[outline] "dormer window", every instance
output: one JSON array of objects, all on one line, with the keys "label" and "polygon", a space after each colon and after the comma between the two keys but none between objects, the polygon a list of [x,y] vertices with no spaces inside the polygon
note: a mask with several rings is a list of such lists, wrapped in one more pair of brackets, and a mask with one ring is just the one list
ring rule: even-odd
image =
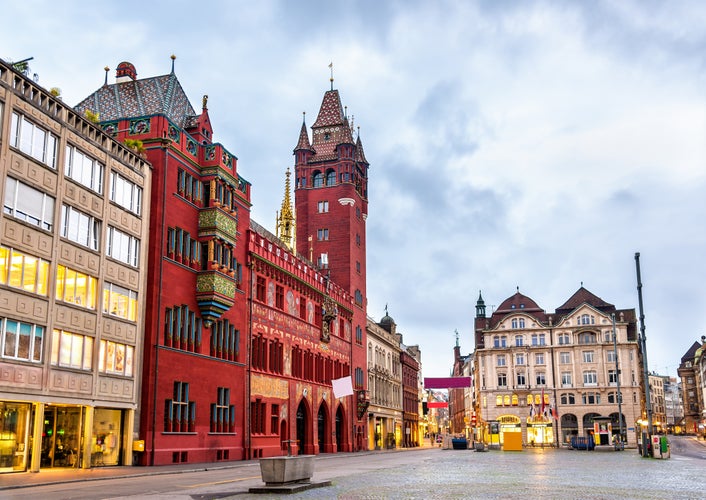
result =
[{"label": "dormer window", "polygon": [[330,134],[331,133],[327,132],[324,135],[324,140],[329,140],[330,138]]}]

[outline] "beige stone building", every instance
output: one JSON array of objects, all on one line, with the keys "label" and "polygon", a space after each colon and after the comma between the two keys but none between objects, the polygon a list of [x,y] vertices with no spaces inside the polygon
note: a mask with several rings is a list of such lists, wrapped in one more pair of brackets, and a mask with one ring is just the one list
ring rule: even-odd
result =
[{"label": "beige stone building", "polygon": [[[518,292],[507,299],[487,318],[482,296],[477,302],[475,325],[475,372],[476,410],[484,441],[502,445],[506,432],[521,433],[523,443],[528,446],[556,446],[568,444],[572,436],[583,437],[599,432],[608,441],[619,432],[618,383],[622,397],[623,434],[630,444],[636,444],[635,422],[641,417],[640,358],[634,309],[619,310],[582,287],[553,313],[548,314],[530,298]],[[613,316],[617,338],[617,349],[613,341]]]},{"label": "beige stone building", "polygon": [[394,321],[387,313],[378,324],[369,317],[367,323],[367,333],[368,387],[370,402],[368,409],[368,423],[369,449],[387,449],[401,446],[403,433],[402,368],[400,358],[401,349],[399,338],[396,334],[396,326]]},{"label": "beige stone building", "polygon": [[667,432],[667,416],[665,400],[664,381],[664,377],[654,372],[647,375],[650,388],[650,399],[654,432],[659,434]]},{"label": "beige stone building", "polygon": [[130,464],[132,459],[133,427],[138,403],[143,332],[143,294],[146,278],[145,258],[148,247],[150,166],[56,97],[56,93],[41,87],[11,65],[0,60],[0,192],[5,205],[0,220],[0,462],[0,472],[37,471],[43,468]]}]

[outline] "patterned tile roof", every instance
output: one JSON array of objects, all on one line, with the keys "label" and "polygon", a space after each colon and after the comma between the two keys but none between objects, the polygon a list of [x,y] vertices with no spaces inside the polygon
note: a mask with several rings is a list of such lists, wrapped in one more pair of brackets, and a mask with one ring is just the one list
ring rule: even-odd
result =
[{"label": "patterned tile roof", "polygon": [[360,137],[359,135],[356,141],[356,158],[355,156],[356,161],[361,162],[366,164],[368,163],[364,153],[364,151]]},{"label": "patterned tile roof", "polygon": [[330,90],[325,93],[317,118],[312,127],[312,140],[310,144],[305,125],[303,123],[296,150],[303,149],[313,150],[314,154],[309,161],[313,163],[338,159],[337,146],[341,144],[350,144],[356,147],[354,158],[367,164],[360,139],[354,141],[350,124],[341,104],[340,96],[338,90]]},{"label": "patterned tile roof", "polygon": [[75,109],[82,114],[86,109],[99,114],[101,121],[109,121],[140,116],[163,114],[179,127],[187,128],[195,122],[196,114],[174,72],[166,75],[137,80],[131,80],[103,86],[78,104]]},{"label": "patterned tile roof", "polygon": [[294,150],[312,150],[311,144],[310,144],[305,122],[303,121],[298,142]]},{"label": "patterned tile roof", "polygon": [[330,90],[325,93],[318,116],[312,128],[314,128],[337,125],[343,125],[344,115],[338,90]]}]

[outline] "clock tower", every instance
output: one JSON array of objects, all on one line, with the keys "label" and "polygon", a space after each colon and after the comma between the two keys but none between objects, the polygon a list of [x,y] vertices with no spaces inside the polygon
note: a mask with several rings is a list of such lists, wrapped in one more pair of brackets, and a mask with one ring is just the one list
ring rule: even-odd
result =
[{"label": "clock tower", "polygon": [[331,90],[325,92],[318,115],[312,127],[312,136],[310,142],[305,119],[302,124],[298,142],[294,150],[295,162],[295,179],[296,241],[297,251],[316,264],[329,279],[349,292],[354,313],[352,325],[344,328],[344,334],[351,343],[352,379],[355,391],[364,391],[366,383],[366,363],[365,340],[367,299],[366,294],[366,221],[368,213],[368,165],[359,135],[354,139],[352,128],[341,102],[338,90],[333,90],[333,81]]}]

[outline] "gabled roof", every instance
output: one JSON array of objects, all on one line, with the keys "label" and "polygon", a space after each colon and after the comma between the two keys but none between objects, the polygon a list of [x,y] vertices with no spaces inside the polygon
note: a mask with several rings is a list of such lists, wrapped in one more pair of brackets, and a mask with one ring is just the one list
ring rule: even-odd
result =
[{"label": "gabled roof", "polygon": [[148,116],[162,114],[179,127],[187,129],[196,122],[197,116],[175,74],[171,72],[170,74],[137,80],[121,81],[117,83],[104,85],[77,105],[75,109],[81,113],[87,110],[99,114],[100,122],[143,116]]}]

